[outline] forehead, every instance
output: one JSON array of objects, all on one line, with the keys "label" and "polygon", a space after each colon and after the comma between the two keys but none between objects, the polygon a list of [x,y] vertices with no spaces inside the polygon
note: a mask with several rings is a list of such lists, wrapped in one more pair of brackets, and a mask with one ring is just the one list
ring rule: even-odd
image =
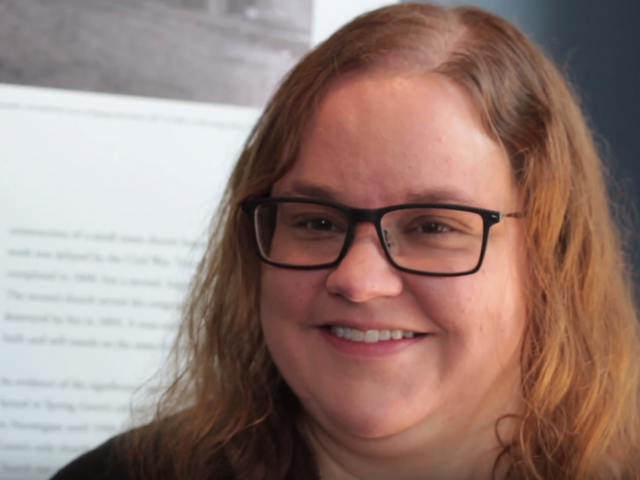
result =
[{"label": "forehead", "polygon": [[486,134],[476,107],[464,91],[443,77],[432,74],[423,76],[381,73],[356,74],[335,81],[320,104],[303,140],[298,157],[292,168],[274,187],[274,195],[297,195],[321,197],[355,206],[373,208],[386,205],[424,200],[462,203],[494,209],[504,209],[514,196],[509,163],[503,149]]}]

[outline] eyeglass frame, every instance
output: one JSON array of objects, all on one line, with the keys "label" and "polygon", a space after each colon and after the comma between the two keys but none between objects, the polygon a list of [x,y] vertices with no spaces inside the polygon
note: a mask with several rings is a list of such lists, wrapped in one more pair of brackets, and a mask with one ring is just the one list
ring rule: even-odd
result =
[{"label": "eyeglass frame", "polygon": [[[388,261],[397,270],[418,275],[438,277],[453,277],[470,275],[478,272],[482,265],[487,247],[490,228],[507,218],[514,218],[519,219],[523,217],[523,212],[512,212],[508,213],[482,208],[456,204],[442,203],[418,203],[400,204],[374,209],[356,208],[333,202],[302,197],[261,197],[246,200],[241,203],[241,209],[250,217],[253,233],[254,243],[261,261],[276,267],[297,270],[317,270],[337,267],[346,256],[355,236],[355,229],[358,223],[370,223],[374,225],[381,245]],[[384,215],[395,211],[421,208],[425,209],[430,208],[468,212],[478,214],[483,219],[483,226],[482,243],[478,263],[473,269],[462,272],[451,273],[447,272],[441,273],[416,270],[401,266],[393,258],[385,239],[381,221]],[[268,259],[262,252],[258,235],[255,212],[258,207],[265,204],[278,204],[280,203],[300,203],[333,208],[345,214],[347,221],[347,227],[343,246],[335,261],[323,264],[310,266],[285,264]]]}]

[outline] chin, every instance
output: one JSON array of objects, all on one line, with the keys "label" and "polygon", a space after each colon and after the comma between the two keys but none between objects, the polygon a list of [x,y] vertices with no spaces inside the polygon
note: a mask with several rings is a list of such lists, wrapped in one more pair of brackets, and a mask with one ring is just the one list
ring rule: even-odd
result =
[{"label": "chin", "polygon": [[316,405],[307,409],[313,418],[321,424],[326,423],[324,427],[332,431],[338,430],[344,434],[363,439],[377,439],[391,436],[401,432],[420,422],[423,416],[419,415],[415,412],[406,411],[406,400],[382,403],[371,401],[371,397],[358,401],[335,401],[327,405]]}]

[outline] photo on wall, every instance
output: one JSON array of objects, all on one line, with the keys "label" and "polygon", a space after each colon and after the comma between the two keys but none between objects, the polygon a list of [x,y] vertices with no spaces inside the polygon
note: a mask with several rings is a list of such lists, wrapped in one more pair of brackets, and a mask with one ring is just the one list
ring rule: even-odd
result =
[{"label": "photo on wall", "polygon": [[280,79],[311,46],[312,0],[0,0],[0,83],[211,103],[255,107],[263,106]]}]

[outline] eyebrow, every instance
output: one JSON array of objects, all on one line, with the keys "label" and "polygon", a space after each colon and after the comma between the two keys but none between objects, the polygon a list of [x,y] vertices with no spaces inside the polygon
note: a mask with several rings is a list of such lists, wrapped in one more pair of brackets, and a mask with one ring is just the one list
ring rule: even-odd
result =
[{"label": "eyebrow", "polygon": [[[412,204],[410,203],[422,204],[430,203],[451,204],[455,204],[471,206],[476,206],[478,202],[467,194],[458,190],[447,188],[435,188],[422,191],[408,192],[403,203]],[[340,192],[330,186],[317,184],[306,182],[295,182],[280,193],[279,196],[302,197],[338,203],[343,203]]]}]

